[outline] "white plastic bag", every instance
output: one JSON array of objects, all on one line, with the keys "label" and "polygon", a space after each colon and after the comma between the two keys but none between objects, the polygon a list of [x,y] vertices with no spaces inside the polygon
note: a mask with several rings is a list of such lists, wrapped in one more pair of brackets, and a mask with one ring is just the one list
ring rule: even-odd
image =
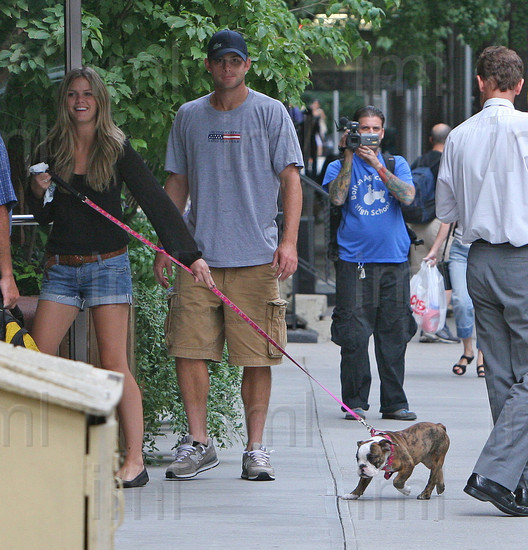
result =
[{"label": "white plastic bag", "polygon": [[445,322],[447,307],[444,284],[444,279],[436,266],[432,266],[428,262],[422,261],[420,270],[411,279],[410,283],[411,305],[414,317],[418,325],[423,331],[434,334],[444,326]]}]

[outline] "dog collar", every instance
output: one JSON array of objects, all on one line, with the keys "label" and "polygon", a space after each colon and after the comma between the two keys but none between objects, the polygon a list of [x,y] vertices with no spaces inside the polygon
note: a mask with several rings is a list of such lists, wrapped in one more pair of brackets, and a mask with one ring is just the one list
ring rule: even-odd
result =
[{"label": "dog collar", "polygon": [[373,436],[378,435],[382,436],[390,442],[390,454],[385,465],[382,469],[385,473],[384,474],[385,479],[390,479],[394,472],[392,469],[392,466],[394,458],[394,445],[389,435],[383,432],[378,432],[372,429],[371,434]]}]

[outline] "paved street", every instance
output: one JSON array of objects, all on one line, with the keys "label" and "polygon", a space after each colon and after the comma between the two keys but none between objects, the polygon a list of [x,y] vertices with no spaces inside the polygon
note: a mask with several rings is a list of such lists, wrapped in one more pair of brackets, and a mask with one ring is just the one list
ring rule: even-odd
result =
[{"label": "paved street", "polygon": [[[450,370],[462,352],[461,344],[420,344],[416,336],[408,347],[406,389],[411,406],[420,421],[443,422],[452,441],[445,467],[446,492],[441,496],[434,494],[430,501],[418,501],[416,497],[426,484],[429,471],[420,464],[410,479],[412,494],[406,498],[381,476],[375,478],[360,501],[344,501],[339,496],[352,490],[358,482],[355,463],[356,441],[369,437],[366,428],[354,421],[346,421],[336,402],[289,360],[273,370],[274,386],[265,443],[273,452],[272,461],[278,475],[275,482],[249,482],[240,479],[242,445],[219,451],[220,465],[190,481],[178,482],[164,480],[164,467],[149,467],[151,482],[144,488],[125,491],[125,520],[116,533],[116,550],[146,549],[167,550],[189,547],[214,549],[349,550],[377,550],[384,547],[393,550],[435,549],[488,550],[524,547],[528,538],[528,519],[507,517],[488,503],[479,502],[464,493],[463,488],[489,432],[491,424],[484,379],[477,379],[474,362],[463,377],[455,377]],[[339,348],[329,341],[316,344],[289,344],[288,352],[335,394],[339,395]],[[379,430],[404,429],[409,423],[381,419],[377,377],[373,383],[367,421]],[[161,444],[169,448],[174,442],[170,440]]]}]

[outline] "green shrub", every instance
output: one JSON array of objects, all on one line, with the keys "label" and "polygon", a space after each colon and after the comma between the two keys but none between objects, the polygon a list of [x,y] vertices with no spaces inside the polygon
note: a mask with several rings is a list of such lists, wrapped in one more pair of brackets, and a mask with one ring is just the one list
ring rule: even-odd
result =
[{"label": "green shrub", "polygon": [[[168,423],[173,432],[181,435],[187,433],[186,419],[177,380],[173,358],[168,356],[164,336],[164,323],[167,311],[165,292],[155,281],[152,273],[153,251],[135,239],[130,246],[130,256],[134,282],[136,325],[136,377],[143,392],[143,399],[145,426],[145,448],[152,452],[157,450],[155,439],[162,434],[162,425]],[[208,425],[209,435],[222,447],[228,446],[235,439],[241,438],[243,432],[240,395],[241,369],[229,365],[225,358],[220,364],[210,363],[211,385],[208,407]],[[133,228],[152,241],[156,242],[155,234],[143,214],[139,213],[132,221]],[[175,265],[174,270],[182,269]]]},{"label": "green shrub", "polygon": [[[176,376],[173,357],[168,357],[164,339],[164,322],[167,310],[165,292],[155,280],[152,270],[155,252],[132,236],[129,246],[129,253],[134,285],[136,325],[136,377],[143,392],[143,399],[145,426],[145,447],[149,452],[157,450],[155,440],[162,433],[161,428],[167,422],[174,433],[182,434],[186,432],[186,421]],[[240,368],[229,366],[225,358],[220,364],[210,363],[211,383],[208,411],[208,426],[210,435],[222,447],[226,447],[242,435],[242,421],[240,392],[241,374]],[[20,237],[19,228],[14,228],[12,252],[15,276],[21,294],[26,296],[39,294],[42,275],[42,261],[47,232],[39,227],[26,228],[25,240]],[[152,242],[157,243],[156,233],[142,212],[127,212],[126,221],[136,231]],[[182,268],[174,265],[175,273]]]},{"label": "green shrub", "polygon": [[40,291],[40,286],[43,273],[43,267],[44,249],[47,238],[47,232],[38,226],[23,227],[14,225],[11,240],[11,248],[13,271],[19,292],[23,296],[27,296],[38,295]]}]

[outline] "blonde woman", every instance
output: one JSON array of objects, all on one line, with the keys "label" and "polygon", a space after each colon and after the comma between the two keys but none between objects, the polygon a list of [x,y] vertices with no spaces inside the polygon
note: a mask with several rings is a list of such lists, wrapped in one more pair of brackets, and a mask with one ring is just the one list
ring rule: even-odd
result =
[{"label": "blonde woman", "polygon": [[[128,236],[124,231],[68,193],[58,188],[52,190],[50,173],[32,175],[27,195],[28,204],[37,221],[44,226],[53,222],[46,249],[46,266],[32,334],[40,350],[45,353],[56,354],[59,344],[81,309],[91,308],[102,367],[124,374],[124,389],[118,411],[126,443],[126,457],[116,476],[122,479],[125,488],[144,486],[149,478],[143,463],[143,411],[140,391],[128,367],[126,349],[129,308],[132,301],[131,274],[127,251]],[[35,161],[48,163],[53,171],[116,218],[122,219],[121,190],[124,181],[151,222],[166,250],[192,269],[195,281],[205,282],[210,288],[214,285],[207,266],[177,209],[121,131],[112,120],[109,94],[99,75],[91,68],[84,67],[67,73],[59,88],[57,121],[45,141],[39,147]]]}]

